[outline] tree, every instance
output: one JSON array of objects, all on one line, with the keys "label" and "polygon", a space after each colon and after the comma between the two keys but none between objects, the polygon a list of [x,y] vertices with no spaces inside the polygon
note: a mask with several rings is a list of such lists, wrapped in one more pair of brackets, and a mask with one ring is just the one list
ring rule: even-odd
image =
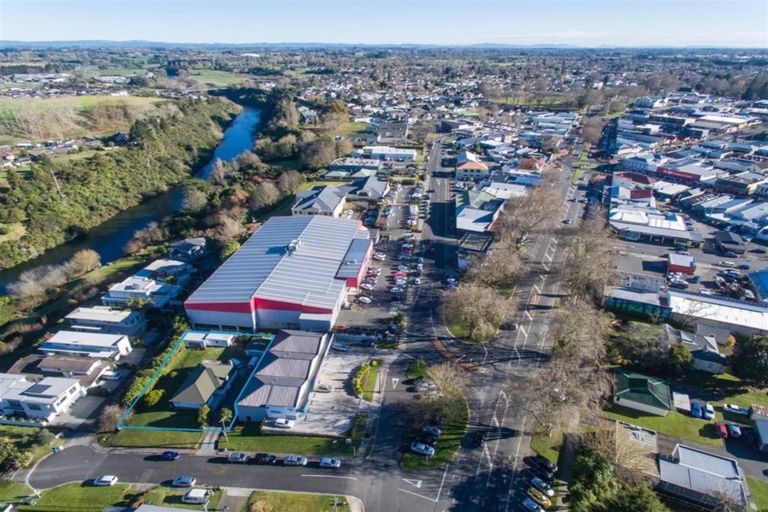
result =
[{"label": "tree", "polygon": [[693,362],[693,357],[688,347],[679,342],[675,344],[671,345],[668,351],[666,362],[668,367],[668,371],[672,374],[678,376],[687,370]]},{"label": "tree", "polygon": [[163,389],[153,389],[146,394],[143,399],[144,405],[148,408],[154,407],[156,405],[164,398],[165,392]]},{"label": "tree", "polygon": [[127,300],[126,306],[130,309],[137,311],[142,311],[146,309],[150,304],[150,300],[144,297],[132,297]]},{"label": "tree", "polygon": [[333,138],[328,136],[323,136],[305,144],[300,149],[300,161],[301,165],[312,170],[316,170],[328,166],[336,157],[336,144]]},{"label": "tree", "polygon": [[[582,449],[575,458],[573,470],[573,481],[569,488],[570,496],[569,510],[576,512],[593,512],[605,502],[613,497],[619,492],[620,486],[617,478],[615,466],[607,459],[593,450]],[[613,509],[616,510],[634,510],[630,509]]]},{"label": "tree", "polygon": [[612,496],[596,506],[593,510],[595,512],[610,512],[621,511],[644,512],[669,512],[669,509],[661,502],[656,494],[650,488],[639,485],[625,486],[619,491]]},{"label": "tree", "polygon": [[101,265],[100,256],[96,251],[89,249],[85,249],[79,251],[72,256],[67,265],[67,268],[70,278],[80,276],[97,268]]},{"label": "tree", "polygon": [[181,209],[184,213],[195,214],[205,209],[208,204],[208,194],[197,188],[185,188],[183,195]]},{"label": "tree", "polygon": [[98,432],[104,433],[116,431],[118,422],[124,411],[124,409],[118,405],[106,405],[100,413],[97,424]]},{"label": "tree", "polygon": [[250,197],[249,202],[251,208],[255,210],[260,210],[276,203],[280,198],[280,192],[273,182],[269,181],[263,181],[257,185]]},{"label": "tree", "polygon": [[131,241],[129,241],[125,248],[126,252],[132,254],[146,248],[152,243],[165,239],[165,233],[157,222],[151,222],[148,226],[135,232]]},{"label": "tree", "polygon": [[254,168],[261,164],[261,160],[255,152],[246,150],[237,156],[236,161],[238,165],[242,168]]},{"label": "tree", "polygon": [[304,181],[304,177],[297,171],[291,169],[280,174],[277,181],[277,188],[282,195],[286,196],[295,194],[299,187]]},{"label": "tree", "polygon": [[31,454],[27,451],[23,451],[10,443],[0,443],[0,473],[3,473],[19,469],[24,467],[30,463],[32,459]]},{"label": "tree", "polygon": [[219,256],[222,262],[227,259],[233,254],[240,248],[240,243],[235,240],[230,240],[225,242],[221,248]]},{"label": "tree", "polygon": [[603,129],[605,125],[605,121],[599,117],[592,117],[584,120],[582,128],[582,137],[584,141],[591,144],[595,144],[601,140]]},{"label": "tree", "polygon": [[469,339],[478,342],[485,342],[495,335],[498,329],[506,319],[511,309],[509,301],[494,289],[471,283],[464,283],[454,290],[444,292],[443,297],[443,316],[452,323],[456,323],[467,329]]},{"label": "tree", "polygon": [[590,303],[580,300],[573,303],[565,304],[556,312],[554,320],[554,338],[553,355],[557,357],[570,358],[581,366],[599,366],[606,355],[605,342],[601,326],[602,320],[599,310]]},{"label": "tree", "polygon": [[616,275],[614,270],[615,266],[611,246],[605,241],[611,236],[602,219],[595,217],[584,222],[576,235],[571,237],[565,264],[563,268],[563,283],[571,296],[571,300],[591,299],[599,303],[604,293],[604,288],[613,282]]},{"label": "tree", "polygon": [[750,338],[742,340],[736,343],[732,364],[734,372],[741,377],[760,387],[768,387],[768,336],[755,336]]},{"label": "tree", "polygon": [[205,403],[199,410],[198,414],[197,421],[200,427],[203,428],[207,427],[208,425],[209,416],[211,411],[210,407]]},{"label": "tree", "polygon": [[610,461],[618,467],[626,469],[634,473],[640,473],[654,470],[655,464],[652,454],[644,445],[631,438],[629,431],[618,422],[614,422],[614,429],[603,429],[588,433],[584,435],[584,446],[595,451]]},{"label": "tree", "polygon": [[233,418],[233,414],[232,410],[226,407],[223,407],[219,412],[219,422],[225,425],[229,423],[232,419]]},{"label": "tree", "polygon": [[480,283],[487,286],[491,286],[501,288],[511,288],[514,284],[515,279],[522,267],[523,263],[518,250],[506,245],[497,245],[488,255],[486,258],[477,264],[471,266],[467,275],[467,280]]},{"label": "tree", "polygon": [[445,394],[463,393],[468,383],[466,372],[457,365],[449,362],[446,362],[441,364],[430,367],[428,373],[430,377],[438,388]]},{"label": "tree", "polygon": [[511,245],[516,244],[521,238],[534,230],[547,231],[555,224],[560,215],[560,198],[557,186],[557,179],[552,171],[544,174],[542,182],[522,198],[514,197],[506,201],[504,208],[504,214],[501,218],[500,227],[501,239]]}]

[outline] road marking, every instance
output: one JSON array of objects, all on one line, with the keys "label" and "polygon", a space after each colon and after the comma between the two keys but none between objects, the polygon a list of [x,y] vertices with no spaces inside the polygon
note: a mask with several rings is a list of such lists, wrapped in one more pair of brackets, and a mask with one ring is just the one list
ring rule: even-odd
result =
[{"label": "road marking", "polygon": [[399,381],[399,378],[393,377],[392,378],[392,388],[395,389]]},{"label": "road marking", "polygon": [[422,486],[422,480],[419,480],[402,478],[402,480],[409,484],[414,486],[417,488],[421,488]]},{"label": "road marking", "polygon": [[528,310],[525,310],[524,313],[530,321],[531,320],[534,318]]},{"label": "road marking", "polygon": [[436,499],[421,495],[421,494],[416,493],[409,490],[400,488],[399,491],[402,492],[421,498],[431,502],[436,503],[440,500]]},{"label": "road marking", "polygon": [[549,267],[543,262],[541,262],[542,267],[548,272],[549,271]]},{"label": "road marking", "polygon": [[541,289],[535,284],[534,283],[533,287],[539,295],[540,293],[541,295]]},{"label": "road marking", "polygon": [[357,477],[346,476],[330,475],[307,474],[306,474],[303,474],[299,476],[305,477],[326,478],[342,479],[351,480],[357,480]]}]

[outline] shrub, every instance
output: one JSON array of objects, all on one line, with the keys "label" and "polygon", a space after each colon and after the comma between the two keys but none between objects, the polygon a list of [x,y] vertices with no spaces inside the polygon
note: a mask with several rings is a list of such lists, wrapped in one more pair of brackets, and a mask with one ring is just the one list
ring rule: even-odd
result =
[{"label": "shrub", "polygon": [[146,394],[144,397],[143,402],[146,407],[153,407],[159,403],[163,398],[165,394],[165,391],[161,389],[154,389]]}]

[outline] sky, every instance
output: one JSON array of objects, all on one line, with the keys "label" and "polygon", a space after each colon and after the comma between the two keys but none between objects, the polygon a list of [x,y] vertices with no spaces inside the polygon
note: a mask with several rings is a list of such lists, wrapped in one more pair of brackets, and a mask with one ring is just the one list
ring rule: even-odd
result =
[{"label": "sky", "polygon": [[330,43],[467,45],[486,43],[530,45],[538,44],[592,46],[711,46],[768,48],[768,0],[0,0],[0,40],[46,41],[59,40],[138,40],[191,43],[252,43],[309,42]]}]

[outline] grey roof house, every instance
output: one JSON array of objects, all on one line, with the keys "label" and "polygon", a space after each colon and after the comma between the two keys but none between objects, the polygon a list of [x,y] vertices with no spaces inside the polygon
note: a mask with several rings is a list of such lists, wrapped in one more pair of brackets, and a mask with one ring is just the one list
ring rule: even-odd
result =
[{"label": "grey roof house", "polygon": [[170,401],[175,409],[199,409],[206,404],[212,408],[216,407],[226,391],[230,383],[230,377],[234,367],[228,364],[217,361],[203,361],[194,368],[181,385],[177,393]]},{"label": "grey roof house", "polygon": [[335,217],[339,217],[344,207],[344,201],[346,192],[335,186],[316,186],[309,190],[301,191],[297,193],[295,202],[291,209],[292,215],[322,215]]}]

